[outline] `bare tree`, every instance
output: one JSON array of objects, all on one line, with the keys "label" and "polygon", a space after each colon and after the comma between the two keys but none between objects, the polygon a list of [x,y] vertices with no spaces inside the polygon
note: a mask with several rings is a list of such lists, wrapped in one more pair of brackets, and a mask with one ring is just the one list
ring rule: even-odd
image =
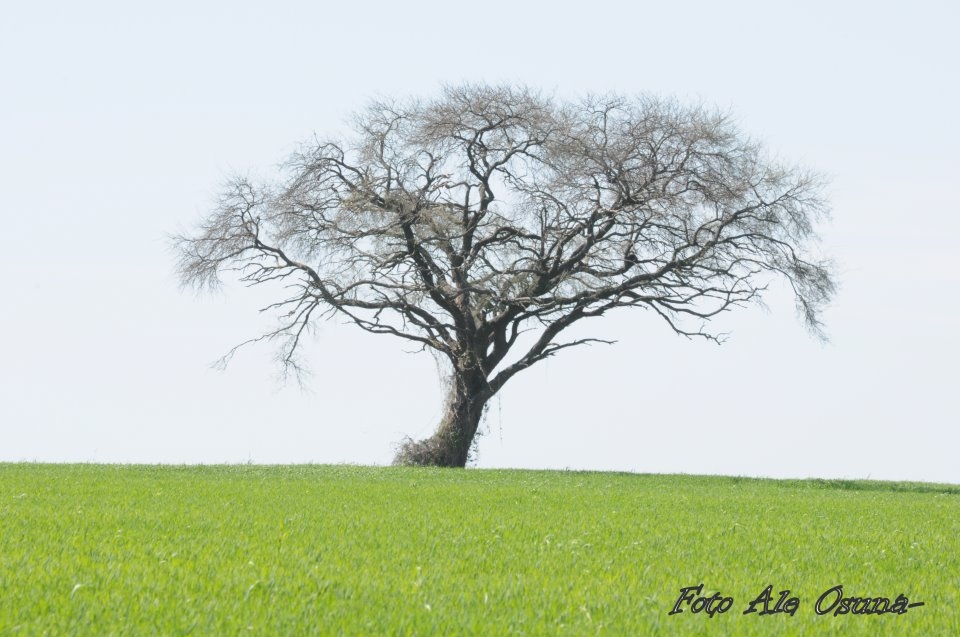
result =
[{"label": "bare tree", "polygon": [[564,349],[601,340],[588,338],[563,340],[560,335],[575,322],[623,307],[655,311],[676,333],[719,341],[721,336],[707,329],[712,316],[756,301],[772,279],[782,278],[792,286],[798,309],[809,328],[822,337],[819,312],[835,290],[828,264],[811,256],[815,224],[827,211],[816,176],[772,161],[721,113],[650,97],[600,96],[568,104],[524,88],[472,85],[445,88],[437,100],[375,101],[355,117],[355,135],[350,141],[312,140],[290,158],[278,183],[259,185],[240,177],[230,182],[216,208],[191,235],[176,237],[182,282],[201,287],[217,285],[222,271],[235,271],[250,286],[281,280],[290,294],[268,307],[280,317],[276,329],[254,340],[278,340],[283,364],[295,370],[301,337],[314,321],[339,314],[370,333],[394,335],[436,352],[449,363],[449,392],[444,415],[433,437],[402,445],[396,463],[464,467],[487,402],[517,373]]}]

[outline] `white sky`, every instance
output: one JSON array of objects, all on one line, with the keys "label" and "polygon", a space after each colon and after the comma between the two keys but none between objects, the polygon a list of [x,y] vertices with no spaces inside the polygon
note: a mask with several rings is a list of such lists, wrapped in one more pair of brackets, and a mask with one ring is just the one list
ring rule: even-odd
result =
[{"label": "white sky", "polygon": [[482,3],[170,2],[154,4],[94,1],[8,3],[0,22],[0,460],[211,463],[228,462],[345,462],[387,464],[400,438],[428,436],[441,415],[436,364],[429,355],[403,353],[403,342],[325,323],[307,352],[313,372],[306,391],[279,383],[269,347],[243,350],[224,373],[208,364],[269,323],[255,311],[264,294],[235,286],[212,298],[179,291],[165,237],[194,223],[207,211],[221,182],[235,171],[266,175],[304,138],[339,131],[349,114],[375,95],[432,94],[442,81],[522,82],[570,97],[588,91],[653,92],[720,105],[779,156],[830,174],[834,221],[823,229],[824,249],[836,259],[842,287],[825,318],[832,341],[824,346],[807,335],[782,290],[769,297],[770,311],[750,310],[723,318],[733,337],[722,347],[678,337],[650,315],[615,315],[586,327],[619,344],[569,351],[520,375],[490,405],[477,466],[599,469],[762,476],[909,479],[960,483],[957,380],[960,275],[954,254],[960,227],[960,165],[958,4],[954,2],[621,2]]}]

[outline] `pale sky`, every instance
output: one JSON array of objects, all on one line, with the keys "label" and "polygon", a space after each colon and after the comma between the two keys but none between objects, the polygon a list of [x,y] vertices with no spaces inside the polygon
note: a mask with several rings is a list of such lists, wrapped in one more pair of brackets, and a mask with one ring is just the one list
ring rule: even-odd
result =
[{"label": "pale sky", "polygon": [[836,260],[841,289],[824,318],[831,341],[824,346],[807,334],[782,289],[768,296],[769,311],[744,310],[721,319],[731,338],[724,346],[685,340],[652,316],[633,312],[597,320],[582,329],[620,343],[568,351],[517,376],[490,405],[476,466],[585,469],[782,477],[906,479],[960,483],[958,373],[960,302],[956,244],[959,235],[960,47],[955,31],[960,18],[957,2],[616,2],[486,3],[168,2],[153,5],[93,0],[86,2],[9,3],[0,14],[0,235],[0,460],[165,463],[389,463],[400,438],[429,436],[441,413],[437,365],[429,355],[404,353],[405,343],[343,325],[321,324],[305,358],[313,371],[304,389],[280,383],[269,346],[246,349],[222,372],[209,366],[229,348],[272,324],[255,310],[270,299],[258,291],[230,285],[217,297],[179,290],[166,235],[187,229],[209,210],[221,182],[236,172],[269,177],[299,141],[344,130],[348,115],[374,96],[434,95],[442,81],[522,82],[567,98],[591,92],[648,92],[719,105],[777,156],[829,174],[833,221],[822,228],[823,250]]}]

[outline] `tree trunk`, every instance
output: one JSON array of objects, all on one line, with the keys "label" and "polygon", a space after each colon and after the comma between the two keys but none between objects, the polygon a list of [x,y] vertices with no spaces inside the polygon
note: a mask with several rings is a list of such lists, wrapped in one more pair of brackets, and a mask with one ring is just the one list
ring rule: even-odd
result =
[{"label": "tree trunk", "polygon": [[454,371],[443,417],[436,432],[430,437],[419,441],[408,440],[401,445],[394,459],[394,465],[417,465],[422,466],[465,467],[469,457],[471,446],[476,435],[485,405],[491,396],[485,375],[477,370],[463,370],[459,369]]}]

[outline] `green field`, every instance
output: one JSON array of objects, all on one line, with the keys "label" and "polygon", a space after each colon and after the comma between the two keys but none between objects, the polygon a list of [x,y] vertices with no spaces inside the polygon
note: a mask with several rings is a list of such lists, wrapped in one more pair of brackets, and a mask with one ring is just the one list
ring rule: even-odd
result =
[{"label": "green field", "polygon": [[[780,481],[731,478],[594,473],[309,466],[204,466],[200,467],[0,464],[0,635],[458,635],[793,635],[960,635],[960,486],[838,481]],[[902,614],[818,615],[813,608],[821,594],[840,583],[846,597],[906,597],[925,603]],[[705,596],[733,597],[729,611],[712,617],[689,610],[670,616],[682,588],[703,583]],[[795,614],[742,614],[767,585],[773,585],[771,610],[785,588],[800,600]]]}]

